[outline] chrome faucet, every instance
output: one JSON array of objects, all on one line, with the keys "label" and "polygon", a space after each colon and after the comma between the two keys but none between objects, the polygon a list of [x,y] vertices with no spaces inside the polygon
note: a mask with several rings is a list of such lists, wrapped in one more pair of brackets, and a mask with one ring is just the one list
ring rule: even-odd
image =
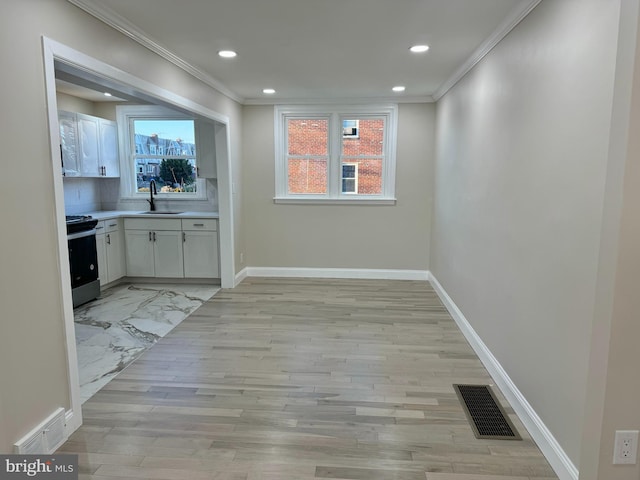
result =
[{"label": "chrome faucet", "polygon": [[154,194],[158,195],[157,194],[156,183],[154,179],[150,180],[149,188],[150,192],[150,198],[151,199],[147,200],[150,204],[150,211],[155,211]]}]

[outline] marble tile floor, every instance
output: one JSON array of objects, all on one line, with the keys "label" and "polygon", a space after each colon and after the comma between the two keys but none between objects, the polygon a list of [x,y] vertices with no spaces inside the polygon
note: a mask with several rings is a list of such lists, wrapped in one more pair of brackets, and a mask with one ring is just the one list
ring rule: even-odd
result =
[{"label": "marble tile floor", "polygon": [[101,297],[75,309],[74,316],[82,402],[84,403],[159,339],[164,336],[217,292],[220,287],[213,285],[179,284],[145,284],[136,283],[118,285],[103,291]]}]

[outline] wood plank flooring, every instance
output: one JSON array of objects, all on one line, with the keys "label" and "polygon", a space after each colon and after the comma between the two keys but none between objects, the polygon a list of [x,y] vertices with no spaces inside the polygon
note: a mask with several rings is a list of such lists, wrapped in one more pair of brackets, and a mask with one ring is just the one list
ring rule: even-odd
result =
[{"label": "wood plank flooring", "polygon": [[124,479],[261,480],[361,479],[374,480],[549,480],[556,476],[500,393],[496,392],[524,441],[476,440],[453,389],[452,383],[493,383],[488,374],[427,282],[317,279],[272,279],[248,278],[238,288],[219,292],[83,405],[84,424],[59,451],[79,454],[81,479],[108,480]]}]

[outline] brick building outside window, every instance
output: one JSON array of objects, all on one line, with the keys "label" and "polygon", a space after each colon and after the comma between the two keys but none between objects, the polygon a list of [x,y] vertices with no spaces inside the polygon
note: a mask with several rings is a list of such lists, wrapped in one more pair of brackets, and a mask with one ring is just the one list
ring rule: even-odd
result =
[{"label": "brick building outside window", "polygon": [[317,110],[307,115],[296,112],[276,112],[276,146],[281,145],[276,155],[277,181],[276,201],[279,197],[286,198],[341,199],[389,199],[394,193],[393,185],[395,170],[395,109],[387,111],[381,109],[380,113],[368,111],[348,113],[335,112],[321,112]]}]

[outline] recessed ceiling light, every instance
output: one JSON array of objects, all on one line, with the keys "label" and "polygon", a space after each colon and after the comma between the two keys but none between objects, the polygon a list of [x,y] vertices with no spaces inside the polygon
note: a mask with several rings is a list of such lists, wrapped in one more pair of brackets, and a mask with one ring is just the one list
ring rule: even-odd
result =
[{"label": "recessed ceiling light", "polygon": [[429,50],[429,46],[427,45],[415,45],[411,47],[410,46],[410,51],[414,53],[421,53],[425,52]]},{"label": "recessed ceiling light", "polygon": [[263,88],[263,93],[266,94],[274,94],[276,93],[275,89],[271,88],[265,88],[264,90]]},{"label": "recessed ceiling light", "polygon": [[391,89],[395,92],[402,92],[406,90],[406,87],[404,86],[395,86]]},{"label": "recessed ceiling light", "polygon": [[222,50],[218,52],[218,54],[219,56],[225,58],[233,58],[237,56],[237,54],[235,51],[229,50]]},{"label": "recessed ceiling light", "polygon": [[104,92],[104,96],[109,97],[113,96],[112,95],[112,94],[108,92]]}]

